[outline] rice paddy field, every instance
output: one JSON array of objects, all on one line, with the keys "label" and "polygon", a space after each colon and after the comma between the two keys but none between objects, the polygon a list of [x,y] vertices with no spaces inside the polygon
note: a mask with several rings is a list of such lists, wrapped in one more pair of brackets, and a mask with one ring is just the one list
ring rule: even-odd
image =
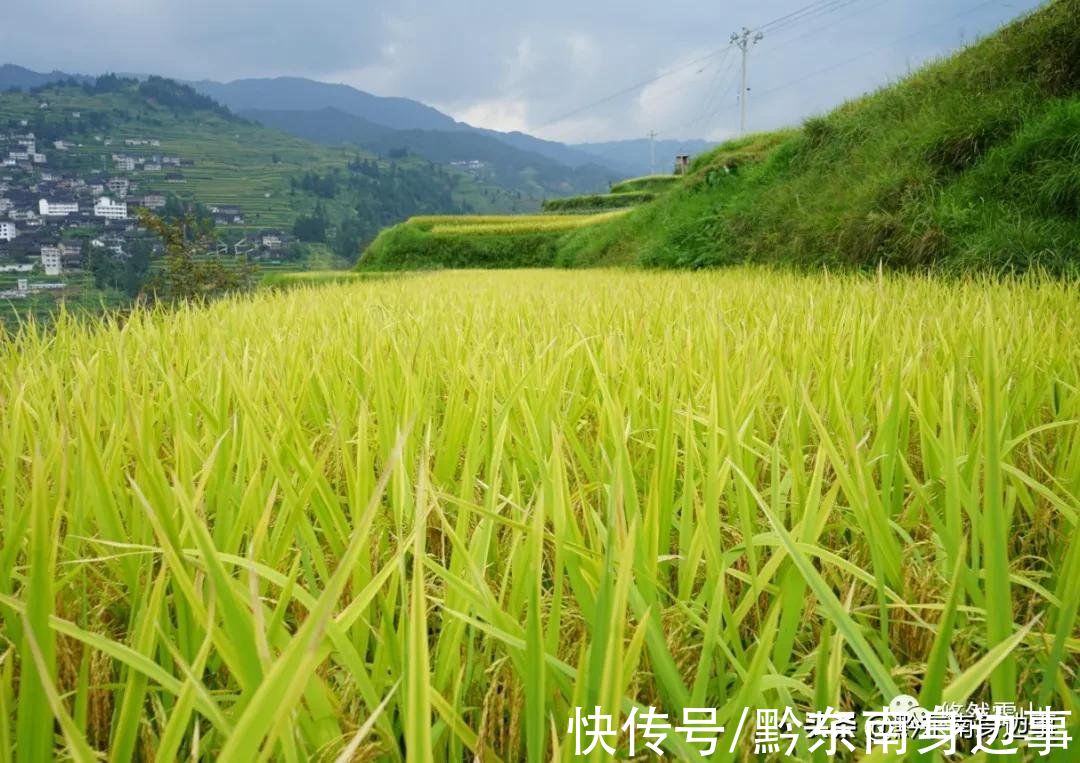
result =
[{"label": "rice paddy field", "polygon": [[572,230],[611,220],[625,214],[626,210],[618,210],[589,214],[478,215],[415,216],[403,223],[434,234],[461,235],[494,234],[525,235],[535,233]]},{"label": "rice paddy field", "polygon": [[[719,723],[733,729],[743,708],[878,709],[901,692],[933,704],[1015,700],[1077,712],[1080,585],[1080,287],[1075,282],[808,275],[735,268],[711,273],[457,271],[294,288],[97,324],[71,319],[0,342],[0,677],[0,759],[497,761],[571,760],[567,721],[576,706],[623,714],[652,704],[677,718],[684,707],[717,707]],[[731,750],[725,741],[709,760],[758,760],[748,734]],[[675,734],[666,741],[667,760],[696,760],[700,751]],[[826,760],[801,744],[794,759]]]}]

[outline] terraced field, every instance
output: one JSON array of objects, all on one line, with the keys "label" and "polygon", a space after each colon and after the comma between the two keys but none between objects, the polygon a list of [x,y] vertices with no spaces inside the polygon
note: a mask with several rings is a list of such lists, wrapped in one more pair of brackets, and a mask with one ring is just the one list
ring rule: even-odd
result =
[{"label": "terraced field", "polygon": [[362,256],[358,265],[362,270],[395,270],[440,267],[505,267],[510,266],[543,267],[556,264],[558,247],[565,235],[611,222],[626,214],[627,209],[590,214],[493,215],[479,216],[418,216],[383,231]]}]

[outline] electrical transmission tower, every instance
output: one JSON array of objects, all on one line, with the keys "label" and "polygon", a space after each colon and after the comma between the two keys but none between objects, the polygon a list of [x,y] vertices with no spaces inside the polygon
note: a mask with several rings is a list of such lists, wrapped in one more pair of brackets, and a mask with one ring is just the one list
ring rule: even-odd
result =
[{"label": "electrical transmission tower", "polygon": [[742,54],[740,104],[740,134],[745,134],[746,126],[746,107],[749,91],[747,79],[748,50],[763,39],[764,35],[760,32],[755,33],[744,26],[741,33],[733,33],[731,37],[731,43],[740,49]]},{"label": "electrical transmission tower", "polygon": [[650,141],[650,174],[656,174],[656,164],[655,143],[655,139],[659,134],[654,130],[647,133]]}]

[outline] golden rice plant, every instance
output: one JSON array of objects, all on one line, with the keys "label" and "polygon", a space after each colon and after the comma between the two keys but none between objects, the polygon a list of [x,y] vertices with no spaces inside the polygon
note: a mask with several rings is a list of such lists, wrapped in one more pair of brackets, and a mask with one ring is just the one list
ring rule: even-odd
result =
[{"label": "golden rice plant", "polygon": [[[29,327],[0,350],[0,760],[95,759],[514,761],[570,760],[565,726],[573,708],[718,707],[720,723],[733,727],[743,707],[877,708],[902,691],[923,701],[1017,700],[1077,711],[1080,585],[1080,286],[1054,281],[943,281],[914,277],[804,276],[747,269],[701,274],[602,272],[453,272],[294,289],[93,323],[62,317],[49,331]],[[694,760],[695,750],[671,738],[669,759]],[[751,759],[748,742],[713,758]]]}]

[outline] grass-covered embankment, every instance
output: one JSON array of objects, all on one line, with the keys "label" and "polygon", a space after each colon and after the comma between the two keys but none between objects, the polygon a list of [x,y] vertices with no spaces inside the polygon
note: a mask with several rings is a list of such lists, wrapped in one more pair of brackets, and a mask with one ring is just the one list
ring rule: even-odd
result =
[{"label": "grass-covered embankment", "polygon": [[658,194],[648,191],[626,191],[626,192],[554,198],[545,200],[542,206],[545,212],[568,212],[595,211],[609,209],[618,209],[634,207],[654,200]]},{"label": "grass-covered embankment", "polygon": [[628,179],[614,184],[610,189],[611,194],[618,194],[636,192],[647,192],[658,194],[671,189],[678,185],[683,177],[676,175],[650,175],[641,177]]},{"label": "grass-covered embankment", "polygon": [[[614,715],[654,704],[678,723],[684,707],[718,707],[725,760],[757,760],[750,732],[732,755],[726,752],[743,707],[862,712],[909,692],[926,704],[998,701],[1070,709],[1076,737],[1080,547],[1080,293],[1075,283],[815,276],[742,269],[704,274],[593,272],[438,273],[284,291],[93,326],[68,320],[0,348],[0,760],[18,760],[176,760],[571,761],[565,723],[575,707],[598,705]],[[695,749],[670,733],[665,760],[696,760]],[[812,761],[804,735],[792,760]]]},{"label": "grass-covered embankment", "polygon": [[361,270],[392,270],[452,268],[548,267],[557,264],[562,240],[568,233],[614,220],[627,210],[617,210],[594,214],[556,214],[509,216],[419,216],[383,231],[362,255],[357,267]]}]

